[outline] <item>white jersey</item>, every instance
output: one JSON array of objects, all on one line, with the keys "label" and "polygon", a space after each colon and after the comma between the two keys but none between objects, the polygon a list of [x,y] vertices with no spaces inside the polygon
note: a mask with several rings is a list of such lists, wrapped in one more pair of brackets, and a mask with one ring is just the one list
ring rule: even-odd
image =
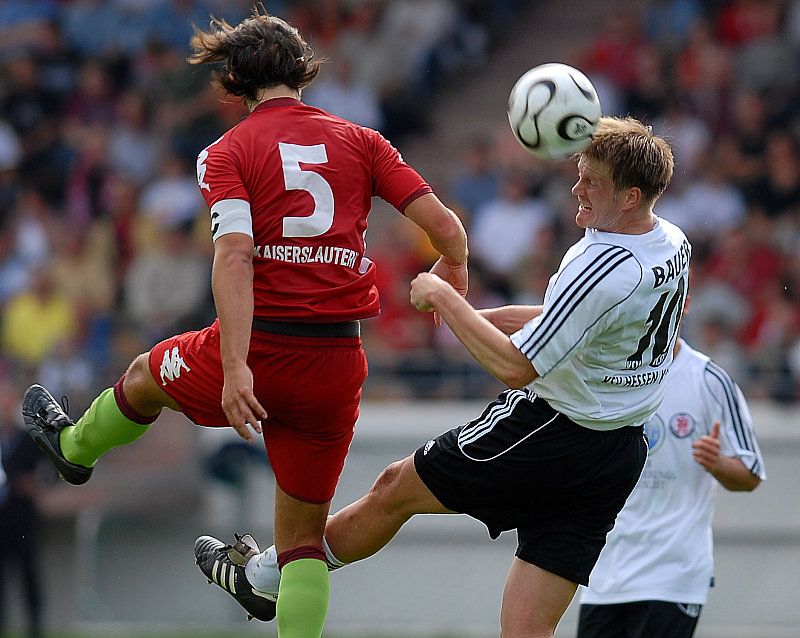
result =
[{"label": "white jersey", "polygon": [[542,314],[527,323],[510,337],[515,346],[530,359],[539,376],[531,388],[554,408],[589,429],[606,430],[647,423],[661,402],[664,394],[664,377],[668,371],[688,286],[688,268],[692,249],[683,232],[668,221],[657,218],[654,230],[638,235],[611,233],[587,229],[584,237],[567,251],[558,270],[550,280],[544,299]]},{"label": "white jersey", "polygon": [[682,342],[668,377],[668,393],[661,407],[646,428],[649,442],[649,455],[641,477],[620,513],[590,578],[589,587],[582,590],[581,603],[610,604],[649,600],[705,604],[713,573],[712,523],[717,482],[693,457],[692,443],[712,431],[715,420],[721,423],[719,437],[721,455],[739,458],[756,476],[766,480],[763,459],[754,435],[750,413],[741,391],[728,374],[706,356]]}]

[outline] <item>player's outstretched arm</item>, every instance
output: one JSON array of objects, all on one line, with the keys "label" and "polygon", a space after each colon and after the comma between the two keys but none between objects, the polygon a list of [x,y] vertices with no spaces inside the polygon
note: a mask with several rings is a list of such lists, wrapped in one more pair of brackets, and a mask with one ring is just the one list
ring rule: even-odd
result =
[{"label": "player's outstretched arm", "polygon": [[518,331],[529,321],[540,315],[543,310],[543,305],[508,305],[499,307],[478,310],[479,314],[486,319],[505,334],[510,335]]},{"label": "player's outstretched arm", "polygon": [[445,281],[431,273],[421,273],[411,283],[411,302],[418,310],[438,312],[456,336],[464,345],[473,357],[490,373],[510,388],[518,389],[523,387],[539,376],[531,363],[514,345],[506,334],[493,325],[476,310]]}]

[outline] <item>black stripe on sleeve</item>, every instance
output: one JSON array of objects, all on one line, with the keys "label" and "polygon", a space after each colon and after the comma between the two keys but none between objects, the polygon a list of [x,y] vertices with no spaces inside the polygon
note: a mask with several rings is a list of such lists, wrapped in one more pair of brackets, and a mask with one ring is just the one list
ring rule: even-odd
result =
[{"label": "black stripe on sleeve", "polygon": [[717,380],[724,394],[724,399],[727,411],[731,416],[733,428],[739,447],[744,450],[755,452],[755,447],[749,429],[744,425],[735,385],[729,374],[711,360],[706,364],[706,371],[709,375]]},{"label": "black stripe on sleeve", "polygon": [[627,249],[617,246],[610,246],[597,257],[592,267],[584,271],[570,283],[558,298],[554,300],[548,312],[535,332],[521,345],[520,349],[529,359],[533,359],[554,337],[570,316],[587,296],[594,289],[616,269],[627,260],[634,257]]}]

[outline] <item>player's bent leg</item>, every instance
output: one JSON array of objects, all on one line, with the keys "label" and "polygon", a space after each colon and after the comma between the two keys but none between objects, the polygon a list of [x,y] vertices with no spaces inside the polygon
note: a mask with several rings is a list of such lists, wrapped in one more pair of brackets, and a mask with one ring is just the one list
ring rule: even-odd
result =
[{"label": "player's bent leg", "polygon": [[443,506],[423,482],[417,473],[412,455],[387,467],[378,478],[368,493],[357,501],[347,506],[329,518],[325,530],[325,538],[335,559],[345,564],[369,557],[388,544],[406,521],[416,514],[429,513],[455,513]]},{"label": "player's bent leg", "polygon": [[145,418],[156,418],[165,406],[175,411],[180,411],[179,405],[167,394],[153,377],[149,365],[149,352],[137,356],[130,365],[123,378],[123,395],[131,409]]},{"label": "player's bent leg", "polygon": [[[370,556],[387,544],[405,522],[415,513],[454,513],[441,504],[419,478],[413,463],[413,456],[387,467],[366,495],[327,519],[323,544],[327,566],[331,570]],[[272,546],[249,560],[246,566],[247,580],[259,591],[277,595],[281,578],[276,549]],[[278,491],[276,502],[283,498]],[[292,542],[298,543],[302,541],[295,537]]]},{"label": "player's bent leg", "polygon": [[114,386],[103,391],[93,402],[81,418],[75,424],[47,390],[37,384],[29,387],[23,398],[23,415],[28,432],[40,448],[44,450],[64,479],[73,484],[83,484],[90,478],[93,466],[101,456],[113,448],[130,443],[142,436],[157,417],[162,406],[175,404],[157,385],[150,374],[146,354],[138,356],[127,372]]},{"label": "player's bent leg", "polygon": [[501,614],[501,638],[552,638],[557,625],[570,603],[577,589],[577,584],[534,565],[515,557],[509,572],[504,590]]}]

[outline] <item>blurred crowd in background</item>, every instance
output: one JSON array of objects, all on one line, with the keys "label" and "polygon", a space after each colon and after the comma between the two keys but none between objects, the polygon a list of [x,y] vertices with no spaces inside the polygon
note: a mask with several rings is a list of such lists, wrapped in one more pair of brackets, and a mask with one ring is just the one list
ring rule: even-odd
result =
[{"label": "blurred crowd in background", "polygon": [[[76,416],[101,389],[114,383],[132,358],[166,336],[207,325],[215,315],[210,289],[211,245],[208,214],[197,186],[194,167],[197,153],[243,117],[242,105],[223,101],[209,84],[209,71],[185,63],[193,24],[205,28],[211,14],[235,24],[250,13],[251,0],[15,0],[0,5],[0,383],[9,393],[39,381],[56,396],[68,395]],[[673,144],[677,161],[675,179],[655,211],[683,227],[694,246],[691,303],[683,334],[728,370],[751,398],[797,401],[800,376],[800,0],[652,0],[638,11],[608,2],[607,17],[571,60],[595,82],[606,114],[631,114],[649,123]],[[406,141],[434,134],[427,114],[455,75],[478,73],[518,11],[536,0],[269,0],[267,9],[298,27],[316,52],[331,59],[303,100],[384,133],[402,151]],[[441,198],[464,218],[471,240],[471,302],[477,306],[538,302],[566,247],[576,240],[573,163],[539,163],[503,134],[466,141],[463,155],[441,159],[453,168],[445,184],[433,184]],[[377,263],[383,302],[382,316],[363,323],[371,370],[364,397],[484,398],[500,387],[472,361],[453,336],[408,305],[408,280],[431,265],[430,247],[402,230],[368,238],[368,256]]]}]

